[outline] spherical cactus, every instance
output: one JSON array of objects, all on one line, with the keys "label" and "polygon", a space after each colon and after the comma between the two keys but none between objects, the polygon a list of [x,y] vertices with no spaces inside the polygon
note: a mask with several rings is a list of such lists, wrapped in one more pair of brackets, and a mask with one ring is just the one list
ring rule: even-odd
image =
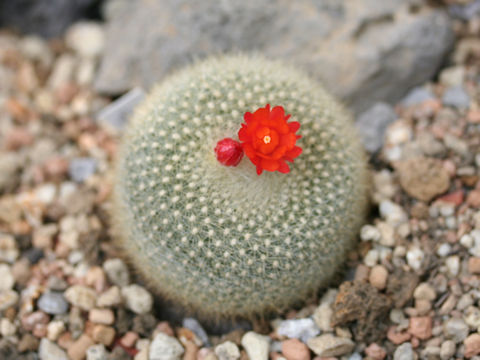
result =
[{"label": "spherical cactus", "polygon": [[[351,248],[367,209],[367,165],[362,147],[355,133],[350,116],[322,87],[302,73],[281,64],[258,57],[228,56],[208,59],[172,76],[155,89],[136,111],[124,136],[124,142],[118,157],[114,193],[113,218],[121,243],[132,263],[158,292],[205,317],[226,317],[247,316],[285,308],[301,301],[328,283],[343,261],[347,251]],[[243,158],[228,159],[229,149],[217,159],[219,141],[228,137],[237,141],[242,124],[260,107],[285,120],[291,115],[289,130],[296,135],[282,153],[286,160],[295,161],[286,166],[282,159],[277,166],[271,162],[262,163],[246,148]],[[283,136],[278,140],[269,136],[261,138],[266,144],[275,141],[286,142]],[[238,166],[224,166],[221,161],[232,163],[239,162]]]}]

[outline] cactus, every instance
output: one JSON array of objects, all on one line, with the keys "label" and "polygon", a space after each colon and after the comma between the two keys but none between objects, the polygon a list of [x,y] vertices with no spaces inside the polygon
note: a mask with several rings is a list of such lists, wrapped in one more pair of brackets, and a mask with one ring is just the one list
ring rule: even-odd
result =
[{"label": "cactus", "polygon": [[[112,218],[123,248],[134,266],[158,292],[204,317],[245,317],[284,309],[303,300],[328,283],[343,261],[354,240],[365,215],[367,203],[367,166],[363,150],[353,128],[350,116],[332,97],[306,75],[280,63],[253,56],[238,55],[211,58],[175,74],[158,86],[135,112],[127,129],[117,161]],[[220,139],[237,138],[244,114],[266,106],[282,106],[301,127],[297,132],[303,137],[296,142],[304,151],[290,166],[290,173],[268,172],[258,175],[253,164],[245,155],[236,168],[224,166],[216,159],[214,150]]]}]

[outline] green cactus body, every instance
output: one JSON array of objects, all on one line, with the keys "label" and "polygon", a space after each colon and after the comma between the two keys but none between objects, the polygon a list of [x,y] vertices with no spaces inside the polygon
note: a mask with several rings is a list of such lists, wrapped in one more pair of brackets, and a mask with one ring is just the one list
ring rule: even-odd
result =
[{"label": "green cactus body", "polygon": [[[136,111],[128,127],[117,163],[114,194],[113,219],[121,239],[121,244],[133,264],[159,292],[205,317],[248,316],[272,310],[281,310],[305,298],[328,283],[351,247],[364,217],[367,204],[367,167],[362,147],[355,134],[349,114],[313,80],[287,66],[258,57],[231,56],[208,59],[174,75],[156,88]],[[258,176],[252,163],[245,156],[237,167],[222,166],[216,159],[213,149],[219,140],[228,137],[236,139],[245,112],[252,112],[268,103],[272,106],[281,105],[293,120],[301,123],[299,144],[304,152],[290,165],[291,173],[266,172]]]}]

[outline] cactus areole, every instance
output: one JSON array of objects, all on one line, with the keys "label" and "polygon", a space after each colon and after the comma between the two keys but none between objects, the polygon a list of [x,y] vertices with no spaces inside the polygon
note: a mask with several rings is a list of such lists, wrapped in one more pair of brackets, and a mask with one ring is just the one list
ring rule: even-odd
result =
[{"label": "cactus areole", "polygon": [[159,85],[136,111],[128,126],[117,162],[112,216],[119,242],[132,263],[157,291],[201,316],[208,318],[246,316],[284,309],[303,300],[328,283],[342,263],[362,223],[367,205],[367,174],[365,157],[349,115],[321,86],[304,74],[284,65],[258,57],[229,56],[212,58],[177,73]]}]

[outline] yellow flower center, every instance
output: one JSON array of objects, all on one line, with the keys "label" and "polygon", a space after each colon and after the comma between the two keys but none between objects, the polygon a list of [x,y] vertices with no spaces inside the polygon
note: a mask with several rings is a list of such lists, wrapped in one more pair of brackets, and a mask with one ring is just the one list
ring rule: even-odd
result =
[{"label": "yellow flower center", "polygon": [[265,144],[267,144],[271,142],[271,137],[267,135],[265,136],[264,136],[263,140]]}]

